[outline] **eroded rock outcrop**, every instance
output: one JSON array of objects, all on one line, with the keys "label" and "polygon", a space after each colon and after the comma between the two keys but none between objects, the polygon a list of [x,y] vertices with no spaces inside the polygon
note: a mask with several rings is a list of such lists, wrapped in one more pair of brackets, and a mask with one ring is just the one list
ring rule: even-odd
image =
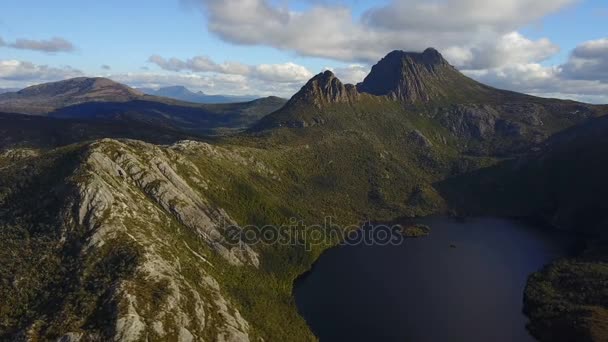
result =
[{"label": "eroded rock outcrop", "polygon": [[350,84],[343,84],[331,71],[327,70],[311,78],[289,101],[286,106],[291,106],[303,104],[311,104],[318,108],[322,108],[324,105],[336,103],[347,103],[355,101],[359,96],[356,87]]}]

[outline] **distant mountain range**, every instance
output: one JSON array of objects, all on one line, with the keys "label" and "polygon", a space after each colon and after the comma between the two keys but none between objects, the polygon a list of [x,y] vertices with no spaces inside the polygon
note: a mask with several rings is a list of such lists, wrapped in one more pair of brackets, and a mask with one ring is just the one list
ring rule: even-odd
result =
[{"label": "distant mountain range", "polygon": [[267,97],[246,102],[214,104],[204,104],[188,102],[158,96],[148,95],[122,84],[103,78],[88,78],[83,77],[37,85],[17,91],[0,94],[0,112],[41,116],[56,118],[84,120],[101,120],[119,122],[139,123],[149,126],[165,127],[171,130],[179,130],[193,134],[215,134],[222,130],[237,130],[247,128],[267,114],[281,107],[286,101],[277,97]]},{"label": "distant mountain range", "polygon": [[252,96],[217,95],[208,95],[200,91],[198,92],[194,92],[183,86],[169,86],[165,87],[162,87],[158,89],[146,88],[138,88],[138,90],[146,94],[151,95],[171,98],[183,101],[198,103],[205,103],[214,104],[223,103],[246,102],[255,100],[260,97]]}]

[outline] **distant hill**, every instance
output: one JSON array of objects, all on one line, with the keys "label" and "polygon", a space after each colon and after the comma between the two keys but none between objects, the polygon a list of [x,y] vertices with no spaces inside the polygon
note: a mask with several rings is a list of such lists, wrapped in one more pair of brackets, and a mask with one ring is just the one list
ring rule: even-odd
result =
[{"label": "distant hill", "polygon": [[129,87],[105,78],[92,78],[80,77],[62,81],[47,83],[31,86],[16,92],[0,94],[0,110],[4,112],[10,112],[37,115],[43,115],[59,108],[82,103],[95,101],[96,102],[110,101],[117,102],[125,102],[143,97],[143,93],[137,91]]},{"label": "distant hill", "polygon": [[223,103],[246,102],[255,100],[260,97],[252,96],[217,95],[208,95],[200,91],[198,92],[194,92],[183,86],[169,86],[167,87],[162,87],[158,89],[143,88],[137,89],[144,93],[150,95],[166,97],[183,101],[199,103],[205,103],[212,104]]},{"label": "distant hill", "polygon": [[125,85],[103,78],[75,78],[62,81],[42,84],[26,88],[17,92],[0,94],[0,112],[75,119],[97,119],[135,122],[186,131],[192,134],[212,134],[220,131],[245,129],[265,115],[279,109],[286,101],[276,97],[268,97],[246,102],[215,104],[200,104],[144,94]]},{"label": "distant hill", "polygon": [[0,88],[0,94],[12,92],[15,92],[19,90],[18,88]]},{"label": "distant hill", "polygon": [[0,113],[0,151],[21,147],[47,149],[87,141],[106,138],[122,138],[135,139],[158,144],[168,144],[181,140],[191,138],[191,136],[181,131],[134,121],[126,121],[118,122],[114,120],[98,119],[61,119],[49,117],[35,116],[20,114]]}]

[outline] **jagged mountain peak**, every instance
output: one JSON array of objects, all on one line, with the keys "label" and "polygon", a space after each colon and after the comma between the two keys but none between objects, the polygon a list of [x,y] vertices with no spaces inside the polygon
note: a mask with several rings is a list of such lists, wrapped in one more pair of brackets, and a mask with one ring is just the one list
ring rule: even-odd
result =
[{"label": "jagged mountain peak", "polygon": [[449,64],[435,48],[428,48],[422,52],[409,52],[397,50],[391,52],[374,65],[365,80],[357,85],[358,91],[388,97],[408,103],[426,103],[436,100],[449,99],[455,96],[466,97],[462,92],[486,92],[489,88],[476,82],[462,74],[455,68]]},{"label": "jagged mountain peak", "polygon": [[321,108],[324,105],[334,103],[347,103],[355,99],[358,95],[356,88],[350,84],[344,84],[335,76],[333,72],[329,70],[325,70],[312,78],[302,87],[300,91],[293,96],[288,103],[288,105],[293,105],[299,103],[309,103],[314,104],[317,108]]},{"label": "jagged mountain peak", "polygon": [[427,66],[439,66],[450,65],[443,57],[439,51],[434,48],[430,47],[421,52],[408,52],[401,50],[395,50],[387,54],[380,62],[393,63],[397,63],[401,62],[406,63],[416,63],[421,64]]}]

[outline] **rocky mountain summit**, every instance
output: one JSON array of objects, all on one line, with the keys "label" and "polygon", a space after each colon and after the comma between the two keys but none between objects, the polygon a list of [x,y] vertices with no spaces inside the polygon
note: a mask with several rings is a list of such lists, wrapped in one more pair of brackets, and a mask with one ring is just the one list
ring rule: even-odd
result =
[{"label": "rocky mountain summit", "polygon": [[448,63],[436,49],[429,48],[422,52],[392,51],[374,65],[366,78],[356,86],[344,84],[329,71],[316,75],[282,108],[264,118],[254,126],[253,131],[271,130],[278,127],[301,128],[329,125],[345,129],[360,125],[362,121],[368,120],[370,128],[379,120],[389,121],[389,117],[399,111],[402,119],[413,116],[423,116],[431,120],[431,124],[448,130],[450,135],[457,140],[458,148],[469,153],[479,155],[500,155],[520,153],[539,144],[554,133],[605,113],[607,108],[570,101],[541,98],[493,88],[480,83],[464,75]]},{"label": "rocky mountain summit", "polygon": [[357,100],[359,95],[355,87],[349,84],[343,84],[329,69],[311,78],[287,103],[288,106],[293,106],[301,104],[311,104],[320,109],[325,105],[337,103],[351,103]]},{"label": "rocky mountain summit", "polygon": [[479,93],[488,93],[491,89],[464,76],[448,63],[438,51],[432,48],[428,48],[422,53],[395,51],[391,52],[373,66],[369,74],[362,82],[357,85],[357,89],[361,92],[369,93],[374,95],[385,96],[410,104],[425,103],[453,97],[455,93],[465,91]]}]

